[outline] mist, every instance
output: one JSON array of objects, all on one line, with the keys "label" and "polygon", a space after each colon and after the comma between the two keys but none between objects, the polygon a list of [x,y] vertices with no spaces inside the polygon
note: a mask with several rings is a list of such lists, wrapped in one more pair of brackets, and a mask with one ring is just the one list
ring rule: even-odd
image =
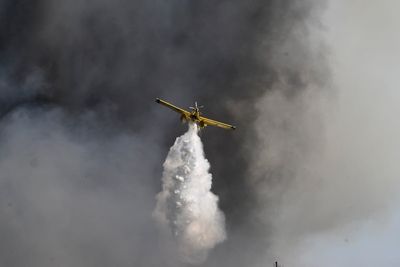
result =
[{"label": "mist", "polygon": [[189,129],[185,134],[177,138],[174,144],[171,148],[163,165],[164,167],[162,180],[163,184],[163,189],[157,196],[157,204],[153,214],[165,236],[175,241],[176,249],[182,261],[189,263],[198,265],[202,263],[207,259],[209,251],[226,239],[225,224],[225,219],[224,215],[218,207],[218,197],[210,191],[212,184],[212,175],[209,173],[210,165],[204,154],[202,141],[198,135],[199,130],[197,125],[193,123],[189,123]]}]

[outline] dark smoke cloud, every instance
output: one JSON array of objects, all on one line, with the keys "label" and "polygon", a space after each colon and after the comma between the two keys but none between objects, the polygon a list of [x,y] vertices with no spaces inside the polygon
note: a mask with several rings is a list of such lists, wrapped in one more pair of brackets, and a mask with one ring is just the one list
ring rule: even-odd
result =
[{"label": "dark smoke cloud", "polygon": [[[177,266],[172,252],[159,239],[154,231],[150,217],[155,204],[154,196],[160,189],[161,164],[176,135],[183,131],[172,113],[152,103],[155,97],[162,97],[184,106],[196,100],[207,105],[207,115],[238,125],[235,133],[209,128],[202,135],[214,178],[213,190],[220,198],[220,205],[226,216],[228,240],[214,251],[205,266],[260,266],[269,246],[270,222],[259,214],[260,208],[269,216],[274,214],[276,200],[260,198],[257,186],[280,187],[292,179],[287,166],[269,164],[265,171],[251,172],[260,142],[256,119],[265,116],[270,123],[273,112],[266,114],[259,108],[260,100],[266,93],[279,91],[287,107],[310,87],[325,87],[328,74],[321,47],[311,45],[319,42],[310,29],[318,24],[318,15],[324,4],[308,1],[270,0],[232,1],[129,1],[83,0],[79,1],[21,0],[2,0],[0,4],[0,53],[1,169],[2,221],[0,229],[1,264],[9,266],[89,266]],[[310,140],[304,139],[306,131],[299,131],[300,138],[291,138],[298,153],[308,150]],[[290,118],[277,125],[267,124],[275,128],[293,130],[297,116],[293,111]],[[295,158],[289,158],[286,165],[295,166]],[[283,156],[289,156],[291,151],[283,151]],[[306,101],[297,108],[306,106]]]}]

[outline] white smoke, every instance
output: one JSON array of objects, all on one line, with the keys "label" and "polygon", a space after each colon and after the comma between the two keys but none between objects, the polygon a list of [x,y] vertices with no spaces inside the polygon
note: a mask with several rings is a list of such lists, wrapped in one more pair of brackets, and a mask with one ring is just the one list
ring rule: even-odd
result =
[{"label": "white smoke", "polygon": [[176,243],[180,256],[186,262],[194,264],[198,264],[205,261],[209,250],[226,239],[225,227],[225,219],[223,214],[218,207],[218,197],[210,191],[212,183],[212,176],[209,172],[210,165],[204,154],[203,147],[196,124],[189,124],[189,130],[183,135],[177,138],[173,146],[171,147],[163,166],[164,168],[162,180],[163,184],[162,191],[157,196],[157,204],[154,214],[156,220],[171,233]]}]

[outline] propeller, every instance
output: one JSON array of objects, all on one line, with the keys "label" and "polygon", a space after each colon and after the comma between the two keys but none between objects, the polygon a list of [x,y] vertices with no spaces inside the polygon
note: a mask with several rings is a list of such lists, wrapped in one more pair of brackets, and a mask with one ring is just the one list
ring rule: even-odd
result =
[{"label": "propeller", "polygon": [[192,110],[198,110],[202,108],[204,108],[204,106],[203,105],[199,106],[198,105],[196,101],[195,103],[195,107],[188,107]]}]

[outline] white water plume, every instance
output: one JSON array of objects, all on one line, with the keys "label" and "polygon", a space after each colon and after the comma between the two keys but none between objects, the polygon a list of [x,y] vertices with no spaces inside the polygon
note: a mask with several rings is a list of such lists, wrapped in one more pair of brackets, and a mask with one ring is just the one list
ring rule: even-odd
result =
[{"label": "white water plume", "polygon": [[162,190],[157,196],[157,205],[154,214],[155,219],[171,233],[176,242],[179,253],[183,260],[191,264],[202,263],[207,257],[208,251],[218,244],[225,240],[226,236],[225,229],[225,219],[223,214],[218,207],[218,197],[210,191],[212,183],[212,176],[209,172],[210,165],[204,154],[203,147],[196,124],[189,124],[189,130],[183,135],[177,138],[174,144],[171,148],[163,165],[164,168],[162,180],[163,184]]}]

